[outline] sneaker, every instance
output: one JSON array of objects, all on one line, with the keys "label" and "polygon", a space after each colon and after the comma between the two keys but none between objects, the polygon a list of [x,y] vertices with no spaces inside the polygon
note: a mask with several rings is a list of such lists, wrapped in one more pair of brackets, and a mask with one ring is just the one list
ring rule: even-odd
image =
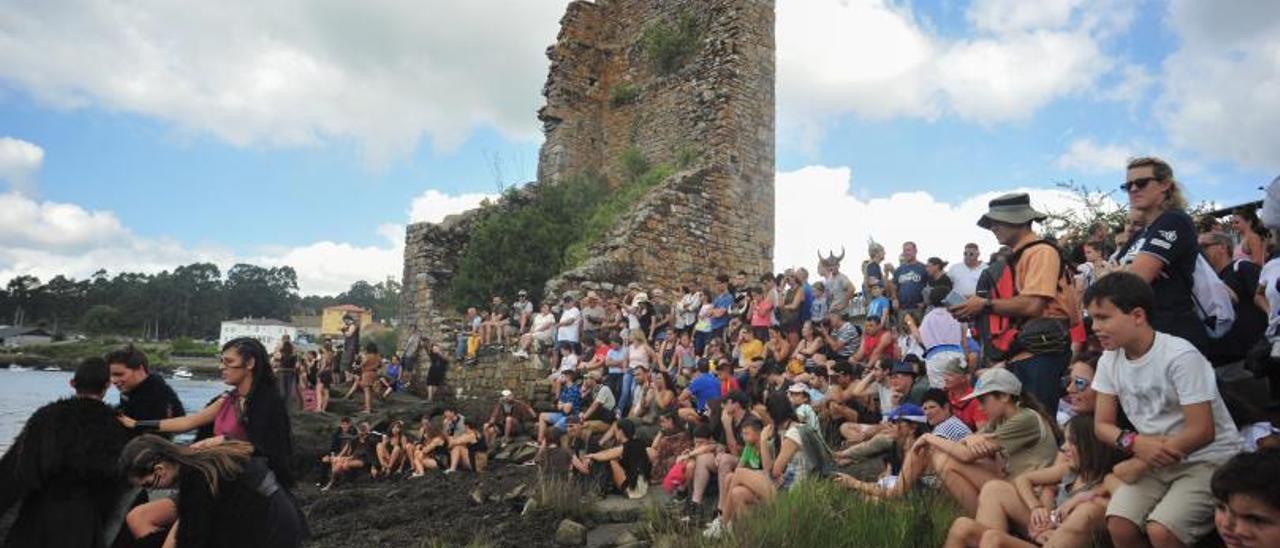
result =
[{"label": "sneaker", "polygon": [[725,528],[722,523],[721,518],[717,516],[713,521],[711,521],[703,532],[703,537],[709,539],[719,539],[725,532]]}]

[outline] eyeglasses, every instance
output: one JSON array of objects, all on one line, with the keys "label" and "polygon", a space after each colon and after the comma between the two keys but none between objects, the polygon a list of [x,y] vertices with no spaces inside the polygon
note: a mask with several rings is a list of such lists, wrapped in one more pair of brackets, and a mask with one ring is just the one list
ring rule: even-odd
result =
[{"label": "eyeglasses", "polygon": [[1120,189],[1126,192],[1142,191],[1147,185],[1160,179],[1156,177],[1144,177],[1134,180],[1128,181],[1120,185]]},{"label": "eyeglasses", "polygon": [[979,254],[978,252],[974,251],[973,252],[969,251],[965,251],[963,256],[978,256]]},{"label": "eyeglasses", "polygon": [[1089,379],[1081,377],[1064,377],[1063,382],[1064,388],[1074,388],[1076,392],[1081,392],[1088,388],[1090,381]]}]

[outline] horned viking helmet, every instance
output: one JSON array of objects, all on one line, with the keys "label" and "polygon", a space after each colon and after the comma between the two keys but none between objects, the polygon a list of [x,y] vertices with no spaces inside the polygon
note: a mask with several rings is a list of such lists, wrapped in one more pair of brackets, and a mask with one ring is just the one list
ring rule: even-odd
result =
[{"label": "horned viking helmet", "polygon": [[818,254],[819,264],[825,267],[839,267],[839,265],[845,256],[845,250],[842,245],[841,255],[837,256],[831,251],[825,259],[818,250]]}]

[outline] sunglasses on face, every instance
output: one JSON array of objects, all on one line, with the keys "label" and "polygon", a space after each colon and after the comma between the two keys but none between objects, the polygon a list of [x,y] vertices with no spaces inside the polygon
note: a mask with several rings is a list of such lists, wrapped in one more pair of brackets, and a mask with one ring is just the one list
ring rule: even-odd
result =
[{"label": "sunglasses on face", "polygon": [[964,251],[964,256],[977,256],[980,254],[977,252],[972,252],[966,251],[965,253]]},{"label": "sunglasses on face", "polygon": [[1143,178],[1135,179],[1124,183],[1120,185],[1120,189],[1126,192],[1142,191],[1148,185],[1151,183],[1160,180],[1156,177],[1145,177]]},{"label": "sunglasses on face", "polygon": [[1065,388],[1070,388],[1074,387],[1075,391],[1079,392],[1084,391],[1090,384],[1090,380],[1082,377],[1065,377],[1063,383]]}]

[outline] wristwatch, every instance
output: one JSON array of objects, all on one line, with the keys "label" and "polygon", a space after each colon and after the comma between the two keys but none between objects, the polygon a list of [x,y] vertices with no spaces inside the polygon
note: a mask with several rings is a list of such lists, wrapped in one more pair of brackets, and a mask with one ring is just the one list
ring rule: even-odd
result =
[{"label": "wristwatch", "polygon": [[1116,440],[1116,447],[1127,455],[1133,455],[1133,448],[1137,435],[1136,431],[1122,429]]}]

